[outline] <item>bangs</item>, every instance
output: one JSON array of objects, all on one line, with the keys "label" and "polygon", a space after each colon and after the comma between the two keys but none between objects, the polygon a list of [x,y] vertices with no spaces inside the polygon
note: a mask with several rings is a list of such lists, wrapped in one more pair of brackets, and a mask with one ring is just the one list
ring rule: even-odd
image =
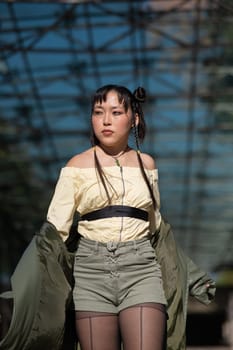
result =
[{"label": "bangs", "polygon": [[130,106],[131,96],[130,90],[129,92],[125,87],[124,87],[113,85],[107,85],[97,90],[93,98],[92,105],[92,111],[96,103],[97,104],[101,104],[107,100],[107,96],[110,91],[116,92],[117,94],[119,103],[124,105],[123,106],[127,112]]}]

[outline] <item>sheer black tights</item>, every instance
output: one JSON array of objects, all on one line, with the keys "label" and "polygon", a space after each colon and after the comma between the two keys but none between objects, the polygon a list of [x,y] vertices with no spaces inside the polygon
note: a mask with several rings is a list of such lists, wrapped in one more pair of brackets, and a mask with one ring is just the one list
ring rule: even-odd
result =
[{"label": "sheer black tights", "polygon": [[76,330],[80,345],[82,350],[120,350],[122,341],[124,350],[160,350],[164,349],[164,342],[166,326],[166,315],[164,311],[164,307],[160,304],[150,303],[146,303],[131,307],[121,311],[119,315],[97,312],[84,312],[82,311],[76,312]]}]

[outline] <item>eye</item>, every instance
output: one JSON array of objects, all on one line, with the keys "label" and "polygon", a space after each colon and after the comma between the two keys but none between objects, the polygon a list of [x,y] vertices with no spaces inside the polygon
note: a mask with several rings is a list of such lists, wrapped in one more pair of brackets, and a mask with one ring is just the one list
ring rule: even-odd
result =
[{"label": "eye", "polygon": [[93,113],[94,116],[101,116],[103,113],[103,111],[101,110],[94,110]]},{"label": "eye", "polygon": [[114,112],[113,110],[113,115],[118,116],[116,115],[121,115],[122,113],[123,112],[119,110],[115,110]]}]

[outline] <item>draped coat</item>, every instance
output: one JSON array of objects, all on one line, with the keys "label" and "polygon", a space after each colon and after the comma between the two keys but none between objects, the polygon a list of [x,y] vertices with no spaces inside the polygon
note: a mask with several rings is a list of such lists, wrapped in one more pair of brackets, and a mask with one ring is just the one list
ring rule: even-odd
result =
[{"label": "draped coat", "polygon": [[[34,236],[19,261],[11,278],[11,291],[2,294],[0,298],[9,298],[13,300],[13,312],[8,332],[0,342],[0,350],[74,350],[78,348],[78,344],[75,333],[75,323],[72,299],[74,253],[79,236],[76,231],[75,239],[71,238],[64,244],[54,225],[46,221]],[[170,224],[163,219],[158,233],[152,236],[151,242],[156,252],[162,271],[163,284],[168,304],[167,309],[168,316],[167,323],[167,350],[183,350],[187,347],[185,333],[188,297],[190,295],[207,305],[215,296],[215,282],[190,259],[178,245],[174,238]]]}]

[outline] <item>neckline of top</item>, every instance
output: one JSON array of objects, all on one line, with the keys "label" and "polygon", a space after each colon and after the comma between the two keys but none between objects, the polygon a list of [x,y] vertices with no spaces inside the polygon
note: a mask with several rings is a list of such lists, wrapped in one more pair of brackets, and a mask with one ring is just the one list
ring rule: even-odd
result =
[{"label": "neckline of top", "polygon": [[[80,171],[81,170],[96,170],[96,168],[94,167],[84,167],[80,168],[80,167],[69,166],[65,166],[61,169],[70,169],[68,168],[78,170]],[[140,167],[135,167],[127,166],[122,167],[125,169],[136,170],[141,170]],[[111,165],[113,166],[109,166],[101,167],[104,169],[119,168],[119,166],[117,165]],[[158,170],[157,168],[153,169],[149,169],[145,168],[145,170],[150,172],[151,170],[151,172],[155,171],[159,171]]]}]

